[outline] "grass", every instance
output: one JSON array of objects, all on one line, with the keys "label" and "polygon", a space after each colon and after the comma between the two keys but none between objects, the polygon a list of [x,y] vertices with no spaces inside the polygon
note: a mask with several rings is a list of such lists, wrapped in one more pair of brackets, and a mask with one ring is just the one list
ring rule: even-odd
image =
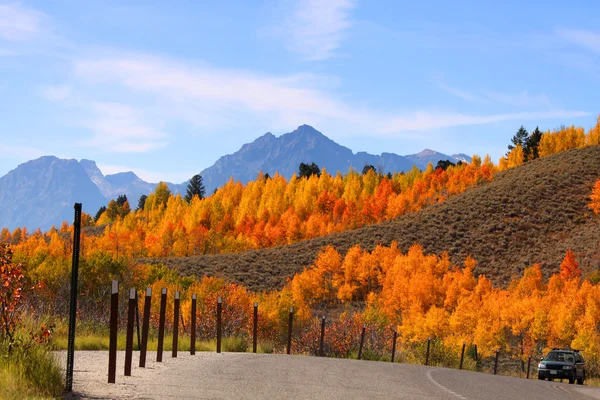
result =
[{"label": "grass", "polygon": [[[109,349],[109,339],[108,335],[100,335],[89,332],[80,333],[76,334],[75,347],[76,350],[91,350],[96,351]],[[222,339],[222,350],[226,352],[244,352],[248,351],[249,346],[246,338],[240,337],[226,337]],[[216,351],[216,339],[205,341],[196,340],[196,351]],[[191,341],[189,335],[182,335],[178,337],[178,351],[186,352],[190,350]],[[53,345],[55,350],[66,350],[68,346],[68,337],[62,336],[56,336],[53,340]],[[117,350],[125,351],[126,343],[126,336],[125,332],[119,332],[117,339]],[[164,336],[163,347],[163,351],[172,351],[173,345],[173,336],[170,334]],[[147,351],[157,351],[158,345],[158,338],[154,336],[148,338]],[[272,349],[271,344],[264,344],[258,348],[264,352],[270,352],[266,350]],[[137,338],[134,333],[133,350],[138,351]]]},{"label": "grass", "polygon": [[63,373],[57,361],[45,346],[35,345],[27,349],[15,347],[9,356],[8,349],[3,347],[0,353],[0,394],[0,399],[47,399],[60,397],[64,388]]},{"label": "grass", "polygon": [[504,287],[513,275],[521,275],[525,267],[539,262],[546,277],[557,271],[567,249],[573,249],[586,274],[600,267],[597,245],[600,218],[592,216],[587,206],[593,184],[600,176],[600,145],[571,150],[533,161],[501,173],[491,182],[474,187],[444,202],[390,221],[283,246],[230,254],[208,255],[183,258],[150,259],[145,262],[163,263],[185,275],[226,277],[230,281],[237,282],[254,291],[280,289],[290,277],[312,263],[324,245],[333,245],[342,255],[355,244],[371,251],[377,244],[386,245],[397,240],[400,250],[405,251],[415,242],[423,245],[425,252],[438,254],[447,251],[454,263],[462,263],[468,254],[477,260],[476,274],[485,274],[497,284]]}]

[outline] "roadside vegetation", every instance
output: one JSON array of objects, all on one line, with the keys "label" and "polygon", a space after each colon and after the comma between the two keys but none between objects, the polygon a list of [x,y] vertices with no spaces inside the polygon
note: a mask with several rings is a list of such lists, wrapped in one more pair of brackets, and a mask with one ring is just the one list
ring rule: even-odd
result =
[{"label": "roadside vegetation", "polygon": [[62,373],[58,363],[50,352],[50,330],[44,325],[35,328],[23,323],[21,317],[25,298],[29,294],[25,285],[26,280],[21,269],[21,265],[12,263],[12,250],[6,245],[0,245],[0,273],[2,278],[0,288],[0,321],[1,325],[0,340],[0,397],[8,399],[59,397],[63,389]]}]

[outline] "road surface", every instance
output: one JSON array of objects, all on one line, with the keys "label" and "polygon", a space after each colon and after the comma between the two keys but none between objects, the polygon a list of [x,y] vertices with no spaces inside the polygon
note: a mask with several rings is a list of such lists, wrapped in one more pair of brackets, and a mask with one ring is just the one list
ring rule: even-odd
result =
[{"label": "road surface", "polygon": [[[132,377],[124,377],[124,352],[119,352],[117,360],[117,375],[116,384],[107,384],[108,364],[108,351],[77,351],[75,355],[73,398],[110,399],[352,399],[378,398],[393,399],[502,400],[506,399],[545,400],[600,399],[600,388],[584,387],[563,383],[533,380],[450,369],[393,363],[299,356],[240,353],[225,353],[221,354],[201,352],[193,356],[180,352],[178,358],[172,358],[170,352],[164,352],[163,363],[155,363],[156,353],[149,351],[145,370],[137,367],[140,353],[134,351]],[[66,353],[57,354],[61,359],[66,357]]]}]

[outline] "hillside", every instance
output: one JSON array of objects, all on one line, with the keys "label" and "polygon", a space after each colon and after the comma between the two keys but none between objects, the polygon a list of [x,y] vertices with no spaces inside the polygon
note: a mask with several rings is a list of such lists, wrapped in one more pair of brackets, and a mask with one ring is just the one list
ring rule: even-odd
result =
[{"label": "hillside", "polygon": [[564,152],[533,161],[501,173],[490,183],[484,184],[427,209],[390,221],[291,245],[233,254],[212,255],[184,258],[154,259],[149,262],[162,262],[186,275],[216,275],[241,283],[254,290],[280,288],[291,275],[311,264],[322,247],[329,244],[343,253],[356,243],[370,250],[377,244],[386,245],[395,240],[404,252],[413,243],[421,243],[427,253],[449,252],[453,262],[460,263],[469,254],[479,261],[475,273],[485,274],[498,284],[505,285],[511,276],[521,273],[525,267],[535,262],[540,263],[546,276],[556,271],[567,249],[574,249],[584,273],[600,267],[600,218],[592,216],[587,207],[592,186],[600,176],[600,147],[594,146]]}]

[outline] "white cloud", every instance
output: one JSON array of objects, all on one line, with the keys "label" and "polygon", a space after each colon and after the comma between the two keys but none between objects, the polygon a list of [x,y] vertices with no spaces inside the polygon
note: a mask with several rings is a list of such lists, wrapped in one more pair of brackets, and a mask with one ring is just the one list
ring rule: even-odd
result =
[{"label": "white cloud", "polygon": [[322,60],[332,57],[336,49],[338,49],[347,31],[351,26],[350,14],[357,5],[356,0],[298,0],[292,18],[286,19],[286,23],[281,32],[287,36],[288,46],[307,60]]},{"label": "white cloud", "polygon": [[598,33],[580,30],[566,29],[557,29],[556,32],[558,36],[578,46],[586,49],[595,53],[600,53],[600,33]]},{"label": "white cloud", "polygon": [[484,91],[480,93],[469,91],[451,86],[443,82],[436,82],[438,88],[447,93],[474,104],[498,104],[511,106],[515,108],[524,108],[539,107],[550,108],[555,105],[551,99],[545,94],[531,94],[525,89],[518,93],[506,93],[494,91]]},{"label": "white cloud", "polygon": [[402,117],[390,118],[383,127],[383,131],[391,134],[404,131],[415,131],[428,130],[461,126],[486,124],[504,121],[510,121],[537,120],[584,117],[592,114],[588,112],[558,110],[553,111],[531,112],[525,112],[483,115],[469,115],[457,113],[439,113],[433,114],[429,112],[419,112]]},{"label": "white cloud", "polygon": [[71,93],[71,87],[64,85],[60,85],[54,86],[50,85],[42,88],[41,93],[42,97],[54,102],[59,102],[64,100],[68,98]]},{"label": "white cloud", "polygon": [[10,41],[23,41],[33,39],[43,31],[42,26],[42,22],[45,17],[42,13],[32,9],[24,7],[17,3],[7,4],[0,4],[0,38]]},{"label": "white cloud", "polygon": [[[311,76],[304,79],[302,75],[280,76],[266,76],[237,70],[221,69],[203,65],[192,65],[167,59],[133,54],[80,59],[75,65],[76,87],[84,93],[89,90],[106,89],[117,97],[130,99],[130,105],[101,102],[87,104],[88,108],[97,115],[83,124],[95,133],[89,144],[117,152],[147,152],[166,145],[167,134],[164,128],[168,122],[184,122],[196,126],[224,128],[224,125],[242,128],[252,121],[271,130],[289,129],[304,123],[316,126],[334,137],[357,135],[412,137],[419,131],[470,125],[477,125],[512,120],[570,118],[590,115],[586,112],[546,107],[526,112],[494,113],[474,115],[442,110],[436,111],[424,110],[389,112],[359,107],[317,88],[319,80]],[[533,96],[525,92],[512,96],[493,93],[483,94],[455,91],[455,94],[474,101],[482,99],[493,105],[501,103],[545,103],[545,96]]]},{"label": "white cloud", "polygon": [[143,113],[127,105],[116,103],[95,102],[91,103],[83,103],[82,106],[90,110],[95,114],[94,118],[81,121],[80,124],[93,132],[93,137],[84,143],[90,146],[104,148],[113,152],[126,153],[140,153],[153,151],[166,145],[166,134],[153,128],[146,123]]}]

